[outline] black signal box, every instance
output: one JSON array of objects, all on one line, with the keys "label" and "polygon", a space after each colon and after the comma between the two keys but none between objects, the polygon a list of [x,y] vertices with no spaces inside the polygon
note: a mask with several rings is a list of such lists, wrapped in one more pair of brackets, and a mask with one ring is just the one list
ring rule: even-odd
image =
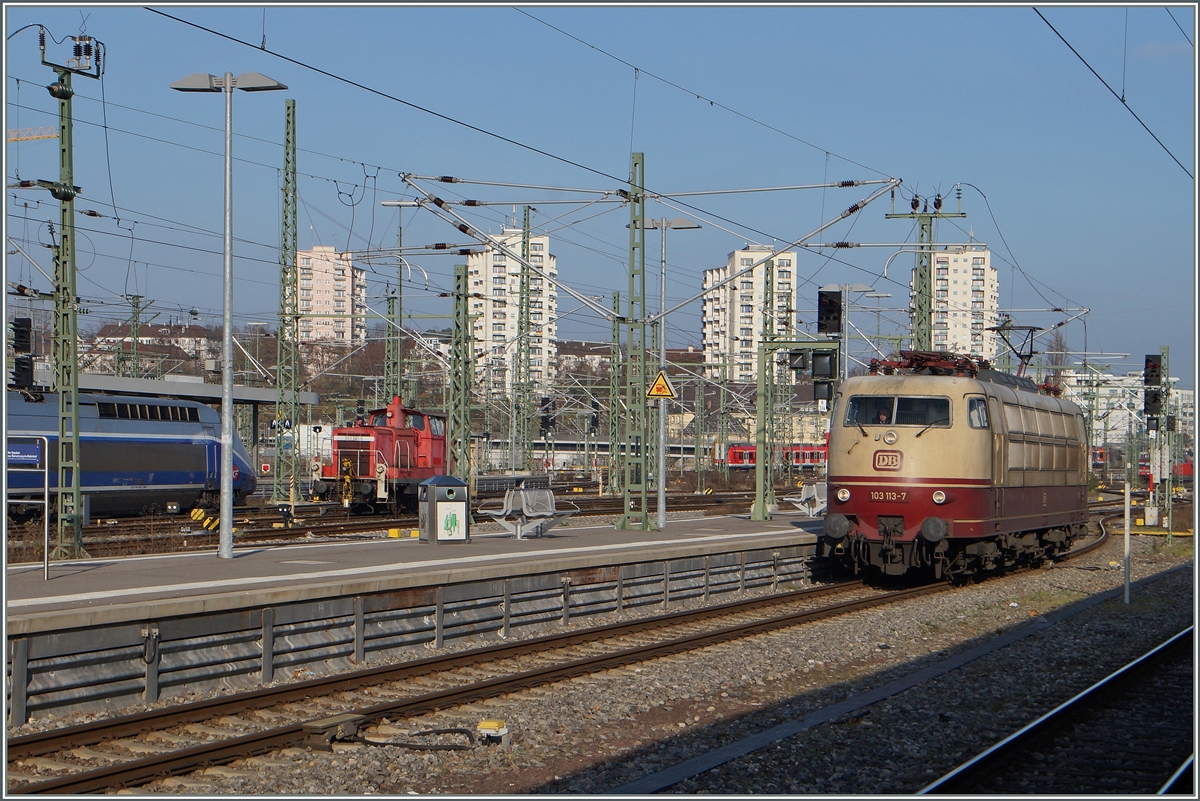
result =
[{"label": "black signal box", "polygon": [[1154,355],[1153,354],[1145,356],[1144,378],[1144,386],[1157,386],[1161,385],[1161,355]]}]

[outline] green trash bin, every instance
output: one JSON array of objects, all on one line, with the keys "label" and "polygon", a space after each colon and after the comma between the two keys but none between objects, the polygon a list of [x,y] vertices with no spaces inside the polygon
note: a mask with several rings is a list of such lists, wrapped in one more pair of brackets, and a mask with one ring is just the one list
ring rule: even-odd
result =
[{"label": "green trash bin", "polygon": [[469,500],[469,488],[466,482],[452,476],[436,476],[421,483],[418,487],[419,531],[420,540],[431,544],[469,542],[470,511]]}]

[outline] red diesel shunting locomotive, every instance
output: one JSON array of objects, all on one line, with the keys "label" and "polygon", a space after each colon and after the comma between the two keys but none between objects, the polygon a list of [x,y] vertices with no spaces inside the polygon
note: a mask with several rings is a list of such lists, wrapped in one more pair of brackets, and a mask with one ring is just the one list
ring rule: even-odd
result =
[{"label": "red diesel shunting locomotive", "polygon": [[820,550],[854,570],[899,575],[918,570],[932,570],[934,576],[955,579],[1020,563],[1035,563],[1065,551],[1087,528],[1085,427],[1081,410],[1073,403],[1042,392],[1032,380],[990,370],[987,363],[943,353],[903,352],[898,359],[871,362],[871,375],[848,378],[838,390],[831,421],[827,491],[829,503]]},{"label": "red diesel shunting locomotive", "polygon": [[397,395],[384,408],[373,410],[350,426],[335,428],[332,433],[332,464],[320,465],[320,475],[313,480],[312,494],[320,500],[337,500],[347,507],[363,513],[383,509],[396,513],[416,510],[417,486],[428,478],[444,475],[451,469],[446,444],[446,418],[406,408]]}]

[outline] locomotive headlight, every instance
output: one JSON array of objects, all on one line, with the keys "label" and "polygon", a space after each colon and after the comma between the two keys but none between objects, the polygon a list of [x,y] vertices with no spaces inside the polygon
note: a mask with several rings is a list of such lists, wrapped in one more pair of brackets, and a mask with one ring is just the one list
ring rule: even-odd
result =
[{"label": "locomotive headlight", "polygon": [[932,499],[935,504],[942,504],[946,502],[946,493],[940,490],[936,490],[932,495]]},{"label": "locomotive headlight", "polygon": [[850,496],[850,491],[846,488],[840,488],[836,493],[837,500],[841,502],[845,502],[849,500]]}]

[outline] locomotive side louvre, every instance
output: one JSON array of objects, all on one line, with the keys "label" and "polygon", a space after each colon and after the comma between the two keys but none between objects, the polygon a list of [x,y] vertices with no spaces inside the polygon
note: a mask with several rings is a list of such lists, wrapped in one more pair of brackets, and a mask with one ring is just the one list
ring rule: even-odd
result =
[{"label": "locomotive side louvre", "polygon": [[1082,413],[1073,403],[1035,392],[1028,379],[1000,381],[945,375],[902,374],[847,378],[837,396],[831,422],[828,489],[829,507],[821,549],[860,570],[869,565],[887,574],[903,574],[912,569],[932,567],[935,574],[972,572],[1011,563],[1017,558],[1039,558],[1065,548],[1086,524],[1086,472]]}]

